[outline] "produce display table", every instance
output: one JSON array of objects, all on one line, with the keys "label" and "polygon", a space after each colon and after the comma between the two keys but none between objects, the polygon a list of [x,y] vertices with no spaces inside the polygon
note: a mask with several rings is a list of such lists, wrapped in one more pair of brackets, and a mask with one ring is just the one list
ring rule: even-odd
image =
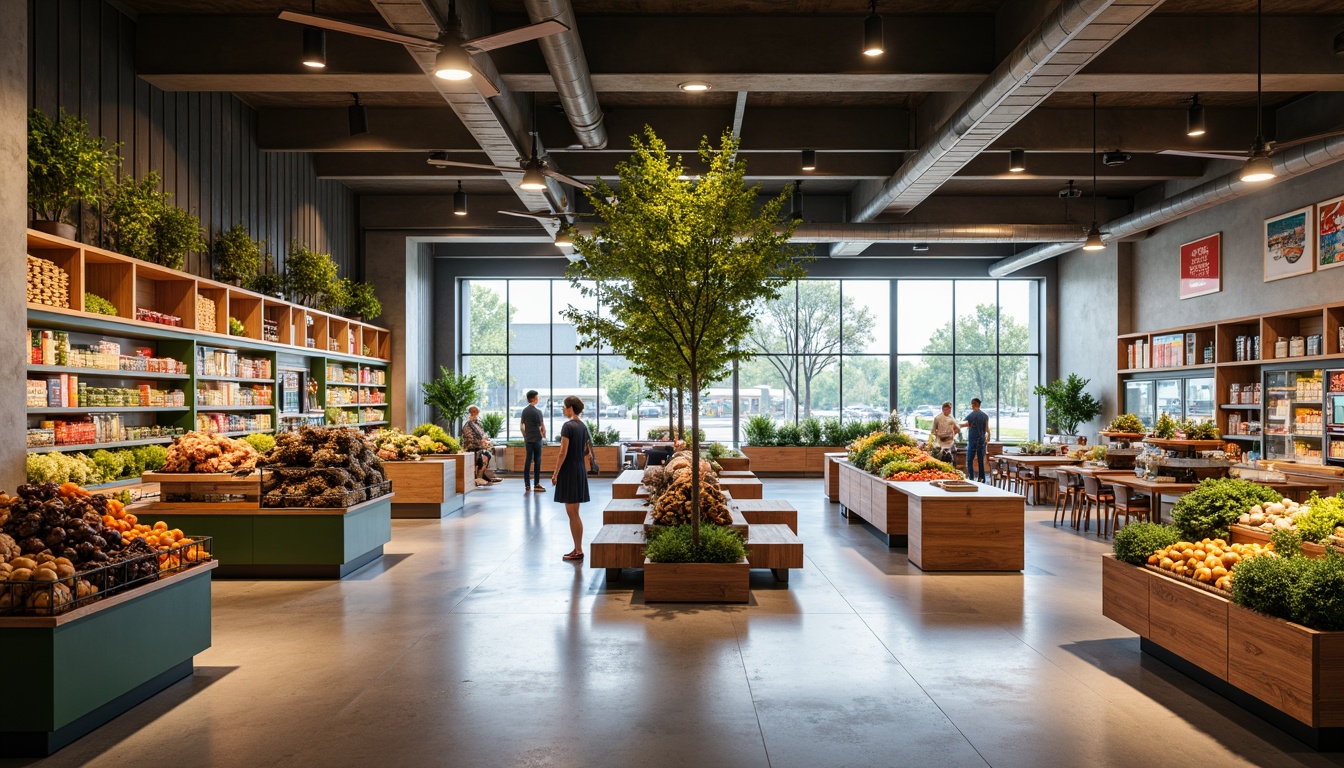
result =
[{"label": "produce display table", "polygon": [[990,571],[1019,571],[1024,568],[1025,500],[1023,496],[982,484],[977,492],[949,492],[927,482],[890,482],[907,500],[909,534],[908,551],[910,562],[923,570]]},{"label": "produce display table", "polygon": [[152,503],[136,509],[142,517],[151,515],[166,522],[170,528],[178,528],[214,538],[213,556],[220,562],[219,577],[261,578],[340,579],[382,556],[383,546],[391,540],[391,510],[396,493],[391,493],[348,508],[261,508],[227,504],[190,504]]},{"label": "produce display table", "polygon": [[1033,492],[1033,503],[1038,504],[1042,503],[1041,499],[1035,498],[1036,490],[1042,487],[1044,480],[1039,473],[1042,468],[1056,468],[1081,464],[1083,460],[1059,455],[1006,455],[1002,460],[1006,460],[1011,465],[1024,469],[1030,469],[1031,477],[1028,482]]},{"label": "produce display table", "polygon": [[236,496],[248,501],[257,502],[260,496],[260,474],[255,472],[242,476],[236,476],[230,473],[187,473],[145,472],[140,479],[147,483],[158,483],[160,487],[160,497],[165,500],[173,498],[184,500],[195,500],[203,497],[216,496]]},{"label": "produce display table", "polygon": [[[211,608],[210,573],[218,564],[211,561],[54,617],[0,617],[0,644],[10,661],[6,666],[7,685],[23,694],[0,699],[0,757],[45,757],[87,734],[192,673],[194,656],[211,646]],[[114,653],[114,649],[131,649],[131,653]]]},{"label": "produce display table", "polygon": [[824,493],[830,502],[839,502],[839,481],[840,475],[839,462],[847,460],[847,453],[840,452],[838,453],[828,453],[824,455],[823,477]]},{"label": "produce display table", "polygon": [[908,522],[906,497],[898,491],[894,485],[858,468],[847,460],[838,461],[839,473],[839,499],[841,506],[841,514],[850,524],[863,520],[875,527],[879,535],[885,538],[889,547],[905,546],[907,542]]},{"label": "produce display table", "polygon": [[1344,632],[1322,632],[1237,606],[1223,592],[1198,586],[1192,581],[1116,560],[1112,554],[1102,556],[1102,614],[1140,636],[1139,648],[1314,748],[1333,752],[1344,746]]},{"label": "produce display table", "polygon": [[393,519],[410,519],[441,518],[461,509],[464,504],[464,495],[456,490],[456,459],[430,461],[383,461],[386,478],[391,481],[396,496],[391,513]]}]

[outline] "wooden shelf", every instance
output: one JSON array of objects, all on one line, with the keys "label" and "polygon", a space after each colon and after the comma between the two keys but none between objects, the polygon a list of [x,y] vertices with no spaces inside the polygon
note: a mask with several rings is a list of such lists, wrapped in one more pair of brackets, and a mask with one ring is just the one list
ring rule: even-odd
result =
[{"label": "wooden shelf", "polygon": [[85,377],[150,380],[186,380],[190,378],[190,374],[124,371],[107,369],[46,365],[40,365],[28,364],[27,369],[28,373],[41,374],[66,374]]},{"label": "wooden shelf", "polygon": [[218,406],[196,405],[197,412],[233,412],[256,411],[271,411],[275,410],[275,405],[238,405]]},{"label": "wooden shelf", "polygon": [[92,407],[76,407],[72,408],[50,407],[28,408],[26,412],[30,415],[76,415],[92,413],[143,413],[166,412],[185,412],[191,409],[187,407]]},{"label": "wooden shelf", "polygon": [[1212,363],[1197,365],[1187,366],[1138,368],[1134,369],[1122,369],[1117,372],[1122,375],[1142,373],[1163,373],[1202,370],[1212,370],[1216,365]]},{"label": "wooden shelf", "polygon": [[168,443],[173,441],[175,437],[159,437],[144,439],[103,443],[64,445],[38,446],[26,448],[28,453],[42,453],[54,451],[89,451],[101,449],[116,449],[146,445]]},{"label": "wooden shelf", "polygon": [[274,385],[277,381],[273,378],[268,379],[262,378],[230,377],[223,376],[195,376],[197,382],[225,382],[248,383],[269,384]]},{"label": "wooden shelf", "polygon": [[1225,410],[1259,410],[1262,406],[1259,404],[1220,404],[1218,408]]},{"label": "wooden shelf", "polygon": [[274,429],[266,429],[262,430],[241,430],[221,432],[210,432],[206,434],[225,436],[226,437],[240,437],[252,434],[263,433],[273,433]]},{"label": "wooden shelf", "polygon": [[1223,439],[1228,440],[1243,440],[1259,442],[1262,436],[1258,435],[1250,435],[1230,434],[1228,435],[1223,435]]}]

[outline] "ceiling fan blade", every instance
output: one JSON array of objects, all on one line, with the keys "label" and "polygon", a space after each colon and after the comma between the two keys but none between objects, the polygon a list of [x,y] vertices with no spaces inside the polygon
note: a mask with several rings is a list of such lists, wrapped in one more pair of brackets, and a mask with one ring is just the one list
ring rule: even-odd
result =
[{"label": "ceiling fan blade", "polygon": [[1248,157],[1249,153],[1221,153],[1178,150],[1161,150],[1156,154],[1203,158],[1208,159],[1235,160],[1237,161],[1244,160]]},{"label": "ceiling fan blade", "polygon": [[435,41],[393,31],[313,14],[288,11],[284,11],[279,14],[279,19],[313,27],[431,50],[438,50],[442,47]]},{"label": "ceiling fan blade", "polygon": [[1272,150],[1276,152],[1283,149],[1318,140],[1344,135],[1344,129],[1342,129],[1313,135],[1285,142],[1271,142]]},{"label": "ceiling fan blade", "polygon": [[484,98],[492,98],[500,95],[501,91],[495,84],[492,79],[473,64],[472,67],[472,83]]},{"label": "ceiling fan blade", "polygon": [[546,176],[578,188],[584,190],[588,190],[592,188],[591,186],[559,172],[549,168],[543,168],[542,172]]},{"label": "ceiling fan blade", "polygon": [[427,161],[430,165],[446,167],[460,167],[503,172],[523,172],[518,168],[503,167],[486,164],[482,164],[449,160],[431,159]]},{"label": "ceiling fan blade", "polygon": [[461,47],[469,53],[480,53],[525,42],[569,30],[568,26],[556,20],[551,19],[526,26],[476,38],[464,42]]},{"label": "ceiling fan blade", "polygon": [[528,212],[504,210],[499,210],[497,213],[510,216],[540,220],[545,220],[561,218],[558,214],[539,212]]}]

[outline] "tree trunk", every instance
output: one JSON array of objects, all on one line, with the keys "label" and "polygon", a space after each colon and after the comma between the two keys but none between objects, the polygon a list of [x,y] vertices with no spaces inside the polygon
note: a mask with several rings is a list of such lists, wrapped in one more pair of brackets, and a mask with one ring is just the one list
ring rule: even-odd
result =
[{"label": "tree trunk", "polygon": [[811,414],[810,409],[811,405],[811,391],[812,377],[809,375],[805,377],[805,395],[806,399],[804,403],[804,418],[810,418]]},{"label": "tree trunk", "polygon": [[699,400],[700,382],[698,372],[692,366],[691,375],[691,384],[692,424],[689,445],[692,456],[692,493],[691,500],[693,547],[698,550],[700,539],[700,521],[701,517],[700,490],[699,431],[698,427],[699,413]]},{"label": "tree trunk", "polygon": [[676,392],[677,420],[677,432],[674,438],[674,444],[677,438],[682,438],[685,434],[684,401],[684,387],[679,387]]}]

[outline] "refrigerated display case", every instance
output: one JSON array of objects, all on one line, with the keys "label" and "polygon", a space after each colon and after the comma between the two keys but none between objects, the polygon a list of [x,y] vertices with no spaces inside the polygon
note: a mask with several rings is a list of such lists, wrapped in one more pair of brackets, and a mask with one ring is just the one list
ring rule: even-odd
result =
[{"label": "refrigerated display case", "polygon": [[1140,420],[1146,429],[1151,429],[1154,425],[1156,409],[1155,407],[1154,380],[1131,380],[1125,382],[1124,403],[1125,412],[1135,414]]},{"label": "refrigerated display case", "polygon": [[1325,450],[1327,463],[1334,465],[1344,465],[1344,370],[1330,370],[1325,373],[1326,389],[1324,396],[1324,408],[1326,423]]},{"label": "refrigerated display case", "polygon": [[1319,369],[1291,371],[1265,371],[1263,391],[1264,405],[1264,458],[1270,460],[1293,461],[1308,464],[1323,464],[1325,433],[1323,413],[1323,371]]}]

